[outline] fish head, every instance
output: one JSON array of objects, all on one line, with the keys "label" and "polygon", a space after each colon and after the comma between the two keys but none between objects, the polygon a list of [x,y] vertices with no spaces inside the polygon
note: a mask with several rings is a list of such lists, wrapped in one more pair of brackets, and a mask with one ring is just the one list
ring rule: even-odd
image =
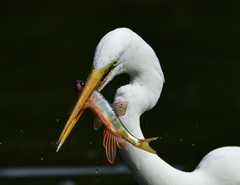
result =
[{"label": "fish head", "polygon": [[80,95],[84,87],[85,83],[83,80],[75,80],[75,88],[77,92],[77,93],[80,97]]}]

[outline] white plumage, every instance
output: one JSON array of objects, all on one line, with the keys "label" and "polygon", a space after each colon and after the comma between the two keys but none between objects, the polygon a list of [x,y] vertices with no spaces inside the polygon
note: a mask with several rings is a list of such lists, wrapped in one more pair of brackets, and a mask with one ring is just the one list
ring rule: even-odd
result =
[{"label": "white plumage", "polygon": [[[140,127],[140,118],[141,114],[155,106],[160,96],[164,81],[164,76],[158,59],[152,48],[138,35],[129,29],[125,28],[120,28],[110,32],[103,37],[96,49],[94,59],[94,69],[98,70],[106,66],[118,58],[118,64],[102,88],[115,76],[122,73],[128,73],[130,76],[130,83],[118,89],[115,96],[114,102],[128,101],[129,102],[126,114],[120,118],[125,127],[137,138],[144,138],[143,134]],[[217,149],[207,154],[193,172],[182,172],[170,166],[158,156],[139,149],[126,142],[127,150],[123,149],[119,151],[125,162],[129,167],[138,183],[144,185],[240,185],[240,147],[226,147]]]}]

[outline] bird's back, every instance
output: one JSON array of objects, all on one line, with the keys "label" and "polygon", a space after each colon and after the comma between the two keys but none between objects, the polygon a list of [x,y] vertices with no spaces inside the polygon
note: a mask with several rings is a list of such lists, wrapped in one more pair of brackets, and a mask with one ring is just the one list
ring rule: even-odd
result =
[{"label": "bird's back", "polygon": [[218,185],[240,185],[240,147],[237,147],[233,146],[231,147],[224,147],[216,149],[207,154],[202,160],[197,167],[195,171],[200,171],[213,180],[214,178],[218,181]]}]

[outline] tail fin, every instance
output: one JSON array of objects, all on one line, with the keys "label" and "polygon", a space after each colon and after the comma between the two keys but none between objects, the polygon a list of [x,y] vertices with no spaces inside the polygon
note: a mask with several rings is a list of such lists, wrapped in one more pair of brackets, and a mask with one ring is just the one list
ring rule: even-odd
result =
[{"label": "tail fin", "polygon": [[159,138],[157,137],[153,137],[155,138],[143,139],[139,139],[139,145],[135,146],[143,150],[147,151],[151,153],[156,154],[156,151],[152,149],[149,145],[149,142],[152,141],[156,140]]}]

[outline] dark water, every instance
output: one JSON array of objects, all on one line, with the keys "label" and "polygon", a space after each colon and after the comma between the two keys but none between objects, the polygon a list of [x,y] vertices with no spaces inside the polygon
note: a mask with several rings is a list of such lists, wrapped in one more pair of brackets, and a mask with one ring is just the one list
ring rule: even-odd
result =
[{"label": "dark water", "polygon": [[[153,1],[81,1],[16,1],[6,1],[0,8],[0,44],[0,82],[1,86],[0,95],[0,169],[30,167],[58,167],[109,165],[102,144],[102,129],[98,131],[93,131],[93,124],[94,116],[90,111],[86,111],[60,151],[56,153],[56,142],[67,120],[70,107],[75,103],[77,96],[73,86],[75,79],[86,79],[90,70],[95,47],[103,35],[109,31],[118,27],[129,27],[140,35],[153,47],[159,58],[165,75],[166,81],[160,100],[154,109],[144,114],[141,119],[143,132],[146,137],[161,136],[160,140],[151,145],[165,161],[174,166],[181,166],[188,171],[193,170],[203,156],[215,148],[228,145],[239,145],[240,77],[240,50],[239,1]],[[96,177],[94,173],[92,177],[79,175],[58,177],[54,176],[44,177],[26,177],[22,178],[0,177],[1,184],[55,184],[60,185],[66,182],[71,184],[137,184],[130,174],[101,175]],[[111,100],[116,88],[127,81],[127,77],[120,76],[107,86],[102,93]],[[117,155],[115,166],[123,163],[121,157]]]}]

